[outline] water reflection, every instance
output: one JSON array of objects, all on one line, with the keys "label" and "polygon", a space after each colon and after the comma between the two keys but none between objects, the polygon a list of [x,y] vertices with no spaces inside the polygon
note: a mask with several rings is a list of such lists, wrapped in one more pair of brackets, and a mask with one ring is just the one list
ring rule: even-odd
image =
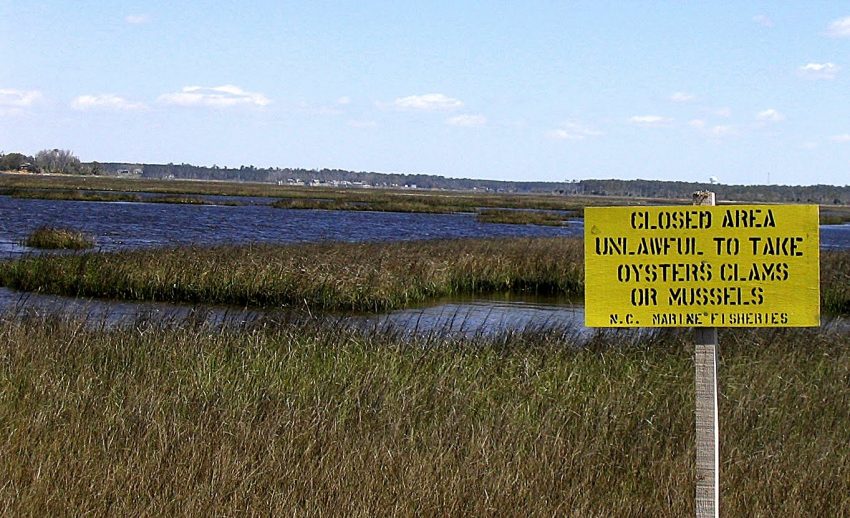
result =
[{"label": "water reflection", "polygon": [[433,305],[423,306],[374,315],[331,314],[317,315],[298,308],[258,310],[229,306],[188,305],[164,303],[111,301],[17,292],[6,288],[0,288],[0,313],[41,315],[72,314],[95,324],[112,326],[152,321],[158,323],[183,322],[204,323],[214,325],[242,325],[260,321],[290,320],[294,318],[326,318],[363,328],[390,328],[419,334],[440,333],[459,334],[472,336],[503,331],[558,327],[586,330],[583,326],[584,316],[583,307],[561,299],[500,298],[484,298],[437,302]]},{"label": "water reflection", "polygon": [[[584,326],[584,308],[565,299],[549,298],[522,298],[501,296],[437,302],[432,305],[403,309],[383,314],[316,314],[304,309],[296,308],[259,310],[228,306],[189,305],[151,302],[128,302],[78,298],[17,292],[6,288],[0,288],[0,314],[41,316],[54,315],[72,315],[99,327],[153,323],[158,325],[181,324],[224,326],[241,326],[262,323],[270,324],[307,319],[328,319],[339,325],[350,325],[364,330],[379,329],[421,335],[477,336],[498,334],[503,332],[553,329],[570,332],[582,337],[590,337],[595,330]],[[821,327],[823,331],[850,332],[850,319],[824,316]],[[627,330],[636,336],[654,332],[652,328]]]}]

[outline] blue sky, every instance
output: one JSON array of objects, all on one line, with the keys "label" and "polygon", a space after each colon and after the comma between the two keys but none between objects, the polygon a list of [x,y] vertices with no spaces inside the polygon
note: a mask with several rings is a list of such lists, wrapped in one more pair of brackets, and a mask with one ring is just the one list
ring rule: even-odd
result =
[{"label": "blue sky", "polygon": [[343,1],[329,2],[37,1],[0,0],[0,151],[33,153],[46,148],[71,149],[83,160],[322,168],[436,174],[455,177],[553,181],[593,178],[633,178],[755,184],[850,184],[850,2],[601,2],[411,2]]}]

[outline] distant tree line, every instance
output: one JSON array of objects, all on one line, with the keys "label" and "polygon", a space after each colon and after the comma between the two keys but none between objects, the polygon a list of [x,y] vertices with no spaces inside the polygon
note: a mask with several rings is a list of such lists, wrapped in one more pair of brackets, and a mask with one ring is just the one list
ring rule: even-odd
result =
[{"label": "distant tree line", "polygon": [[102,163],[102,167],[109,172],[142,170],[142,177],[164,179],[205,179],[227,181],[282,183],[294,182],[327,184],[344,182],[353,185],[368,185],[374,187],[414,187],[426,189],[476,190],[484,190],[496,192],[553,192],[560,184],[549,182],[513,182],[505,181],[449,178],[437,175],[393,173],[359,172],[335,169],[269,168],[259,168],[250,165],[237,168],[224,168],[216,166],[197,166],[189,164],[152,164]]},{"label": "distant tree line", "polygon": [[764,185],[733,185],[647,180],[615,180],[583,180],[571,185],[570,193],[588,195],[638,197],[681,198],[689,199],[694,191],[707,189],[715,192],[719,201],[778,202],[794,202],[828,204],[850,204],[850,186],[813,185],[806,186]]},{"label": "distant tree line", "polygon": [[522,182],[453,178],[436,175],[393,173],[359,172],[336,169],[260,168],[250,165],[233,168],[184,164],[102,163],[95,162],[83,163],[70,150],[40,150],[34,157],[18,153],[0,154],[0,171],[25,171],[50,173],[118,175],[123,174],[136,174],[145,178],[164,179],[186,179],[246,182],[322,184],[359,186],[459,190],[511,193],[554,193],[564,195],[590,195],[653,198],[689,199],[695,190],[711,189],[720,201],[773,202],[794,202],[828,204],[850,204],[850,185],[840,186],[823,185],[803,186],[763,185],[731,185],[670,181],[644,180],[586,180],[563,182]]},{"label": "distant tree line", "polygon": [[197,179],[274,183],[296,181],[308,184],[315,182],[323,183],[344,182],[380,187],[415,187],[426,189],[471,190],[510,193],[554,193],[566,195],[590,195],[655,198],[689,199],[694,191],[708,189],[716,192],[718,200],[758,202],[794,202],[828,204],[850,204],[850,186],[815,185],[811,186],[753,185],[729,185],[702,183],[647,180],[584,180],[568,182],[522,182],[453,178],[436,175],[364,172],[330,169],[259,168],[252,166],[233,168],[208,167],[185,164],[102,164],[108,170],[122,170],[141,169],[143,177],[154,178]]}]

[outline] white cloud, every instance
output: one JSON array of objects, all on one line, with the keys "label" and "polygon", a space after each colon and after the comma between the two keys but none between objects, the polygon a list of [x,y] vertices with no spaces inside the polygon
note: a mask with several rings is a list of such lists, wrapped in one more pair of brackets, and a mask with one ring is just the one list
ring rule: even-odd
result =
[{"label": "white cloud", "polygon": [[688,122],[688,126],[693,127],[691,128],[701,129],[705,127],[706,123],[704,120],[700,119],[693,119]]},{"label": "white cloud", "polygon": [[130,101],[122,97],[112,94],[104,94],[100,95],[84,95],[76,97],[71,104],[72,108],[78,110],[101,109],[125,111],[139,110],[147,108],[144,104]]},{"label": "white cloud", "polygon": [[577,122],[571,121],[563,124],[558,128],[549,132],[548,134],[550,138],[561,140],[583,140],[588,137],[601,136],[602,132],[585,126]]},{"label": "white cloud", "polygon": [[40,91],[33,90],[27,91],[12,89],[0,89],[0,107],[21,108],[32,106],[43,97]]},{"label": "white cloud", "polygon": [[346,96],[342,96],[337,99],[336,103],[339,105],[347,105],[351,104],[352,101],[350,97]]},{"label": "white cloud", "polygon": [[248,92],[235,85],[223,85],[214,87],[189,86],[182,88],[180,92],[170,93],[159,96],[158,100],[163,103],[184,106],[227,107],[242,105],[265,106],[270,104],[271,100],[261,93]]},{"label": "white cloud", "polygon": [[840,135],[835,135],[830,137],[830,140],[837,143],[846,143],[850,142],[850,134],[838,134]]},{"label": "white cloud", "polygon": [[759,112],[756,115],[756,119],[760,121],[767,122],[779,122],[784,120],[785,116],[781,113],[773,108],[769,108]]},{"label": "white cloud", "polygon": [[833,79],[840,69],[839,65],[829,62],[825,63],[809,63],[798,68],[798,71],[801,76],[811,79]]},{"label": "white cloud", "polygon": [[442,111],[454,110],[463,106],[463,103],[459,100],[440,93],[431,93],[422,95],[414,95],[395,99],[392,104],[395,108],[405,110]]},{"label": "white cloud", "polygon": [[774,26],[774,23],[772,19],[766,15],[760,14],[753,17],[752,20],[763,27],[769,28]]},{"label": "white cloud", "polygon": [[634,116],[629,119],[629,122],[635,125],[647,127],[656,127],[667,126],[672,123],[673,119],[657,115],[641,115],[639,116]]},{"label": "white cloud", "polygon": [[692,101],[696,99],[696,97],[694,94],[683,92],[674,92],[670,97],[671,101],[679,103],[684,103]]},{"label": "white cloud", "polygon": [[839,38],[846,38],[850,37],[850,17],[844,17],[831,22],[827,28],[826,33],[827,36]]},{"label": "white cloud", "polygon": [[454,126],[467,127],[478,127],[486,125],[487,121],[486,117],[481,115],[467,114],[463,114],[446,119],[446,124]]},{"label": "white cloud", "polygon": [[150,22],[150,16],[146,14],[133,14],[125,16],[125,22],[129,24],[136,25],[144,24]]}]

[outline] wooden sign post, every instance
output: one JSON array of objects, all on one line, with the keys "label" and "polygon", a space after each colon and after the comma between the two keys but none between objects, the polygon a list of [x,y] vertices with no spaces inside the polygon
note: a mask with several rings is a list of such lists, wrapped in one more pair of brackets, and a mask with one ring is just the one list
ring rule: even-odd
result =
[{"label": "wooden sign post", "polygon": [[715,206],[714,192],[695,192],[693,206],[589,207],[585,209],[585,326],[590,327],[690,327],[695,329],[696,447],[696,517],[719,517],[719,464],[716,362],[718,327],[778,327],[820,326],[819,259],[819,221],[817,205],[745,205]]},{"label": "wooden sign post", "polygon": [[[695,400],[696,460],[696,489],[695,502],[697,518],[719,518],[719,428],[717,404],[716,355],[718,343],[717,327],[703,328],[697,327],[695,331]],[[700,191],[693,194],[694,206],[715,206],[715,193],[707,191]]]}]

